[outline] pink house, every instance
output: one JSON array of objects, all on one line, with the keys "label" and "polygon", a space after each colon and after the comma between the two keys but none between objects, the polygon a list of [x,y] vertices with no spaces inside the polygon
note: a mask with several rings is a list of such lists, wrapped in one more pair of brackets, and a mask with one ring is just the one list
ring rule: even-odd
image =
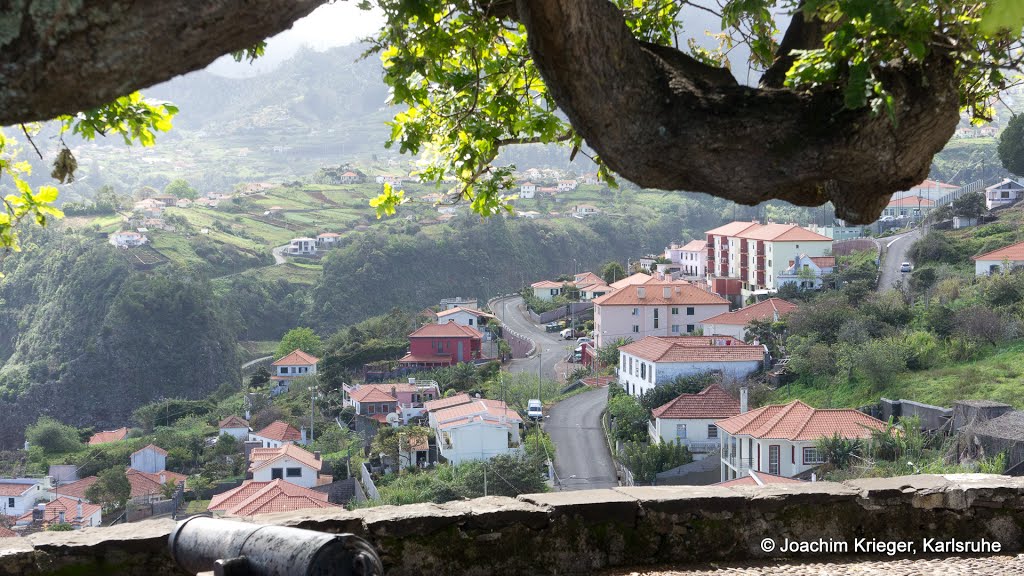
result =
[{"label": "pink house", "polygon": [[402,424],[408,424],[410,420],[422,416],[425,411],[424,403],[442,397],[438,385],[433,381],[418,381],[414,378],[410,378],[408,383],[378,384],[357,384],[344,386],[344,404],[355,408],[357,413],[374,419],[382,423],[386,423],[388,414],[396,412]]}]

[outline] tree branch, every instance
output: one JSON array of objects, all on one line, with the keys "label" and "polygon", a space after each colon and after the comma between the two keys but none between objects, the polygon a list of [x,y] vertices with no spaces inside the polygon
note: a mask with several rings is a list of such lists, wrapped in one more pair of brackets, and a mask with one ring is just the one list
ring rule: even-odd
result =
[{"label": "tree branch", "polygon": [[221,55],[246,48],[290,27],[295,20],[309,13],[326,0],[182,0],[174,2],[82,2],[78,3],[29,0],[20,9],[0,12],[0,28],[19,31],[15,37],[0,36],[0,125],[43,120],[100,106],[128,93],[204,67]]}]

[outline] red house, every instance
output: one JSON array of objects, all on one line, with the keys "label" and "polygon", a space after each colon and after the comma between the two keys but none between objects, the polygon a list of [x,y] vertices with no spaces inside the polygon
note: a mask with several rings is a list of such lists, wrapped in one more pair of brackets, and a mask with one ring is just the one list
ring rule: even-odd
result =
[{"label": "red house", "polygon": [[481,350],[482,334],[472,327],[456,324],[453,320],[443,324],[427,324],[409,335],[409,353],[398,362],[403,366],[420,366],[424,367],[449,366],[462,362],[469,362],[482,357]]}]

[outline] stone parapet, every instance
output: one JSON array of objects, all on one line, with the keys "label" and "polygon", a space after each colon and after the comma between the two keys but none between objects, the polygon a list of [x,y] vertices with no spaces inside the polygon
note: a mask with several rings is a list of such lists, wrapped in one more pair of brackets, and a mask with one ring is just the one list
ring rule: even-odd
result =
[{"label": "stone parapet", "polygon": [[[892,478],[728,488],[716,486],[633,487],[527,495],[515,498],[492,497],[446,503],[387,506],[350,511],[324,510],[260,516],[251,521],[336,533],[349,532],[365,537],[378,549],[388,575],[589,574],[599,569],[734,562],[791,556],[799,558],[861,556],[852,546],[857,539],[913,543],[919,555],[924,539],[999,542],[1002,554],[1024,550],[1024,479],[987,475],[923,475]],[[179,574],[167,552],[166,539],[175,524],[169,521],[149,521],[108,528],[37,534],[24,538],[0,540],[0,574],[136,574],[143,576]],[[785,541],[846,543],[848,550],[784,554],[764,549],[765,538],[782,547]],[[883,561],[888,554],[873,553]]]}]

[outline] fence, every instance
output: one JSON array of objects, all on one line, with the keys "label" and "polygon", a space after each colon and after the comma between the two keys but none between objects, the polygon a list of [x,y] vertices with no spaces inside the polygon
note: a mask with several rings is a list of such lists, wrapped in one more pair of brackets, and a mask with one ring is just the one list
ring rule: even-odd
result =
[{"label": "fence", "polygon": [[535,323],[544,324],[563,318],[569,315],[577,315],[590,310],[594,307],[592,302],[581,302],[579,303],[570,303],[563,307],[539,314],[532,311],[528,311],[530,317]]},{"label": "fence", "polygon": [[367,462],[363,462],[361,466],[361,484],[365,491],[367,497],[372,500],[379,500],[380,496],[374,482]]}]

